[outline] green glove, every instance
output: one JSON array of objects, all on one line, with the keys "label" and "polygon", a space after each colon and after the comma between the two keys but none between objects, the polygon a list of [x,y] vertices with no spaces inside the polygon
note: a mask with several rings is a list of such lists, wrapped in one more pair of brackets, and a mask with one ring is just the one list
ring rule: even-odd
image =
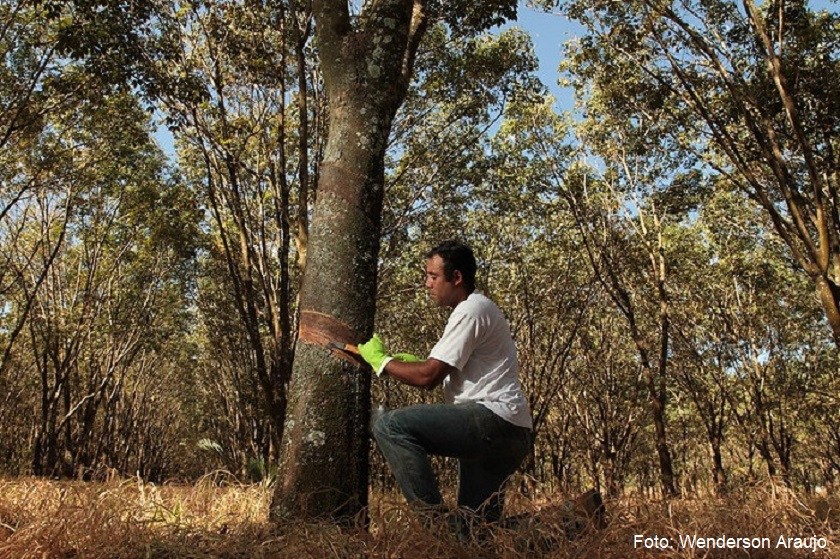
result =
[{"label": "green glove", "polygon": [[408,353],[398,353],[393,355],[394,359],[399,361],[411,363],[418,362],[422,361],[422,359],[415,355]]},{"label": "green glove", "polygon": [[382,341],[378,334],[374,334],[370,340],[357,346],[361,357],[369,364],[377,375],[380,376],[384,370],[385,366],[394,358],[387,354]]}]

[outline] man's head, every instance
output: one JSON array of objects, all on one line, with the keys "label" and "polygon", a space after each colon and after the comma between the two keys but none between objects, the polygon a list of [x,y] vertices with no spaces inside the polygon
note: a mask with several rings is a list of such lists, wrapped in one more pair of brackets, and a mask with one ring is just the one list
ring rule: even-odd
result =
[{"label": "man's head", "polygon": [[430,250],[426,255],[426,278],[425,285],[430,291],[432,297],[438,305],[454,307],[469,296],[475,289],[475,278],[477,267],[476,260],[470,247],[456,240],[447,240]]}]

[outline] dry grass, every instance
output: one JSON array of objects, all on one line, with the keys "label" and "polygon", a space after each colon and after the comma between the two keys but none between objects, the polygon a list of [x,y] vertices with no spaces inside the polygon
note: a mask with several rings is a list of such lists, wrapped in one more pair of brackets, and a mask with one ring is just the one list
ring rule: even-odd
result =
[{"label": "dry grass", "polygon": [[[272,525],[267,518],[270,489],[261,485],[241,485],[219,473],[193,486],[158,486],[134,480],[115,480],[104,483],[55,482],[41,479],[0,479],[0,558],[90,558],[94,559],[147,558],[312,558],[339,557],[467,558],[471,557],[640,558],[840,557],[840,499],[837,495],[805,502],[789,491],[767,485],[740,489],[727,499],[685,499],[666,504],[640,501],[608,502],[608,528],[588,531],[571,541],[561,537],[563,520],[554,503],[535,503],[518,497],[510,508],[539,515],[540,523],[513,530],[497,529],[479,541],[459,542],[444,529],[428,529],[393,495],[374,499],[370,509],[370,529],[303,523]],[[734,550],[680,549],[679,535],[765,537],[771,540],[770,549]],[[779,537],[823,537],[828,549],[815,551],[775,548]],[[632,546],[635,534],[666,536],[675,546],[664,551]]]}]

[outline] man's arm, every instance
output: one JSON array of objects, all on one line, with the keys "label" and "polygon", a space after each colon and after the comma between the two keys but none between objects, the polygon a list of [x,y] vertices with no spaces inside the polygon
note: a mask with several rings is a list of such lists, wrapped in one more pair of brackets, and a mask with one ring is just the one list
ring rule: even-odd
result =
[{"label": "man's arm", "polygon": [[405,362],[394,359],[388,362],[383,371],[390,376],[406,384],[424,389],[431,390],[438,386],[446,376],[458,369],[442,361],[431,358],[424,361],[412,362]]}]

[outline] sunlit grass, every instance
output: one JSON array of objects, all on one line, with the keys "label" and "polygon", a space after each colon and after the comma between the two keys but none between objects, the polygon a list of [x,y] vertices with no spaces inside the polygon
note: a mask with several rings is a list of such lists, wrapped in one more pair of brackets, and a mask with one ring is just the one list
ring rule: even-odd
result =
[{"label": "sunlit grass", "polygon": [[[371,500],[369,526],[341,527],[325,523],[297,523],[273,524],[267,519],[271,488],[265,485],[244,485],[224,474],[215,474],[191,486],[149,484],[135,479],[112,480],[104,483],[60,482],[34,478],[0,479],[0,558],[127,558],[394,557],[417,558],[486,557],[659,557],[840,557],[840,500],[837,495],[805,500],[784,488],[767,484],[737,489],[728,498],[685,498],[668,503],[629,499],[607,502],[608,524],[604,530],[589,529],[571,542],[562,536],[561,499],[532,501],[516,495],[509,508],[516,513],[539,516],[541,522],[512,530],[498,529],[473,540],[460,542],[442,526],[427,526],[394,495],[376,496]],[[679,536],[768,537],[773,548],[754,550],[748,556],[743,549],[726,550],[680,549]],[[776,548],[778,537],[824,537],[827,550]],[[635,535],[667,537],[674,545],[665,551],[634,546]]]}]

